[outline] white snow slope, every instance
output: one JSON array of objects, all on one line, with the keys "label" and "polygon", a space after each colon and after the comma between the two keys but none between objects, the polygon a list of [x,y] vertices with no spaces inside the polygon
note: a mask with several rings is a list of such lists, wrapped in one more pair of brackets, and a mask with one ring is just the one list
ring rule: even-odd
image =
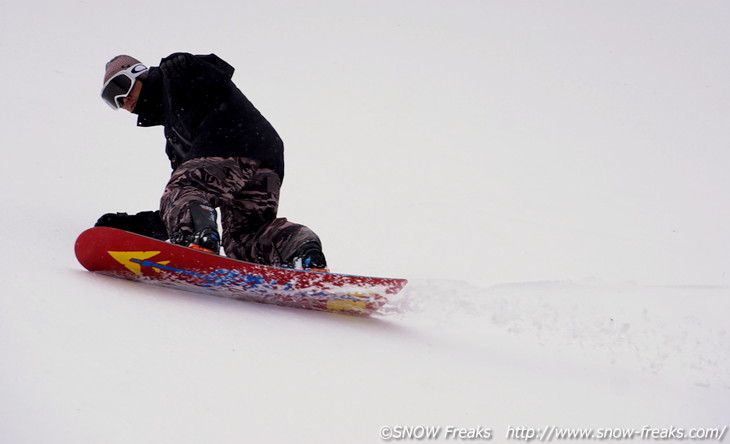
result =
[{"label": "white snow slope", "polygon": [[[2,185],[0,328],[0,443],[377,443],[388,427],[443,427],[436,442],[481,441],[445,435],[447,426],[489,430],[492,443],[520,439],[532,428],[720,428],[730,425],[730,173],[730,26],[730,3],[723,1],[448,1],[443,0],[295,1],[27,1],[5,0],[0,20]],[[169,173],[161,128],[136,129],[134,115],[110,111],[98,98],[105,61],[126,52],[152,65],[174,51],[217,54],[238,68],[233,79],[280,132],[287,146],[287,168],[280,213],[319,232],[334,271],[410,278],[408,292],[393,301],[390,316],[358,318],[238,302],[114,280],[83,271],[72,254],[75,237],[105,212],[154,210]]]}]

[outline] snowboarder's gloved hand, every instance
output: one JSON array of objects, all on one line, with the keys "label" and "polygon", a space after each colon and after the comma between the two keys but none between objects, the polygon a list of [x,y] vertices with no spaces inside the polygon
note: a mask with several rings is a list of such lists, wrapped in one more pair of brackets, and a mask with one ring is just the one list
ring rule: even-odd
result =
[{"label": "snowboarder's gloved hand", "polygon": [[161,219],[159,211],[144,211],[131,216],[126,213],[109,213],[105,214],[99,218],[95,225],[97,227],[107,227],[116,228],[161,240],[167,240],[168,237],[166,229]]},{"label": "snowboarder's gloved hand", "polygon": [[177,53],[163,59],[159,67],[163,74],[170,77],[178,76],[184,73],[189,69],[193,62],[193,57],[191,54],[183,53]]}]

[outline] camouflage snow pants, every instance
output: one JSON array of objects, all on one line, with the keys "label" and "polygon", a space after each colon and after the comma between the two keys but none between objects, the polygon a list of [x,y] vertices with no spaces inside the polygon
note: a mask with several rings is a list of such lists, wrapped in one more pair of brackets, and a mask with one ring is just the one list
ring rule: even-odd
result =
[{"label": "camouflage snow pants", "polygon": [[170,235],[180,231],[193,232],[201,227],[195,227],[190,209],[191,204],[201,204],[221,209],[222,245],[226,255],[238,259],[267,265],[282,266],[292,266],[293,261],[302,247],[314,244],[321,248],[320,240],[314,232],[305,226],[293,223],[284,218],[277,218],[277,213],[281,180],[273,170],[259,167],[259,162],[248,158],[232,158],[208,157],[189,160],[178,167],[173,173],[162,196],[160,206],[162,218]]}]

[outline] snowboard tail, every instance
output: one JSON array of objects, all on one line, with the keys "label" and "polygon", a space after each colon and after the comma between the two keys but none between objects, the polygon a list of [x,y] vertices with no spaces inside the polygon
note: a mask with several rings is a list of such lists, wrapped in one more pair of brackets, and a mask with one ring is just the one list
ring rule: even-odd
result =
[{"label": "snowboard tail", "polygon": [[367,315],[375,313],[386,304],[388,297],[397,294],[408,282],[404,279],[369,277],[274,267],[245,262],[176,245],[117,229],[104,227],[94,227],[80,234],[75,245],[76,258],[87,270],[126,279],[161,285],[178,289],[206,293],[234,299],[293,307],[342,313]]}]

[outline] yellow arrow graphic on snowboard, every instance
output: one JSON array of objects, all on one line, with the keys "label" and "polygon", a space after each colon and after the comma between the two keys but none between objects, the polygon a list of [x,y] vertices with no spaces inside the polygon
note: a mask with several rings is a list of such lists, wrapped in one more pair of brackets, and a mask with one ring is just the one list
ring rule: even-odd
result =
[{"label": "yellow arrow graphic on snowboard", "polygon": [[[131,260],[144,261],[161,253],[161,251],[108,251],[109,255],[132,272],[138,275],[142,274],[140,264]],[[166,265],[171,261],[158,261],[159,264]],[[154,270],[159,273],[160,269],[152,267]]]}]

